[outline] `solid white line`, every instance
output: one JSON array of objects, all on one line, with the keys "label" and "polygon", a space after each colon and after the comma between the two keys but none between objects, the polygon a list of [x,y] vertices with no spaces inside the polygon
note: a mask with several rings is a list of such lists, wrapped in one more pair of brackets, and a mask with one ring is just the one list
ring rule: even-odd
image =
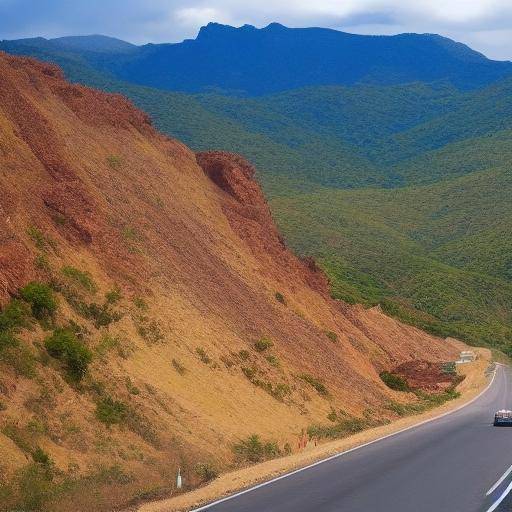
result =
[{"label": "solid white line", "polygon": [[509,494],[512,489],[512,484],[511,482],[499,498],[486,512],[493,512],[501,503],[507,496]]},{"label": "solid white line", "polygon": [[[373,440],[336,454],[306,466],[272,479],[256,485],[247,489],[217,500],[206,505],[191,510],[190,512],[199,512],[204,511],[216,505],[238,497],[253,491],[312,468],[319,465],[365,447],[395,436],[423,425],[437,420],[454,413],[466,407],[481,397],[490,388],[494,381],[497,373],[495,369],[491,380],[485,389],[475,397],[468,402],[450,411],[448,411],[437,416],[400,430],[377,439]],[[486,512],[492,512],[491,510]]]},{"label": "solid white line", "polygon": [[505,472],[496,482],[487,492],[486,495],[487,496],[493,493],[501,484],[512,471],[512,464]]}]

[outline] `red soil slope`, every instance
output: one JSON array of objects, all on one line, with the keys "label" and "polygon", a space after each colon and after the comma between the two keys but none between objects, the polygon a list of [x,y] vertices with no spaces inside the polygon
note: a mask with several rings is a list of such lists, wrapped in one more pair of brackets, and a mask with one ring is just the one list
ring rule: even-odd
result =
[{"label": "red soil slope", "polygon": [[[172,490],[177,465],[181,467],[188,486],[200,483],[194,468],[197,463],[210,463],[222,470],[233,465],[233,444],[253,433],[295,449],[302,430],[313,424],[329,423],[327,416],[332,409],[358,417],[370,410],[384,420],[394,415],[385,405],[390,401],[412,399],[387,389],[377,374],[414,359],[436,362],[455,358],[452,345],[387,317],[379,310],[348,306],[329,297],[327,280],[312,261],[301,261],[288,251],[277,231],[251,165],[240,156],[217,152],[195,154],[182,144],[156,133],[147,117],[123,98],[67,83],[56,66],[0,54],[0,301],[4,306],[28,281],[51,283],[60,301],[54,324],[36,325],[20,334],[25,348],[35,360],[35,376],[26,377],[6,359],[0,359],[0,462],[10,503],[27,503],[20,484],[33,467],[31,452],[38,445],[48,453],[59,473],[53,480],[71,479],[67,492],[42,493],[41,501],[53,510],[103,510],[161,490]],[[69,384],[59,363],[47,355],[41,342],[55,326],[70,324],[80,327],[81,338],[94,355],[85,380],[78,386]],[[107,396],[122,403],[137,415],[109,427],[98,419],[97,407]],[[84,310],[84,304],[103,305],[106,292],[117,289],[123,297],[110,307],[114,317],[101,326]],[[273,345],[259,352],[253,344],[265,336]],[[327,392],[319,392],[311,382],[322,382]]]}]

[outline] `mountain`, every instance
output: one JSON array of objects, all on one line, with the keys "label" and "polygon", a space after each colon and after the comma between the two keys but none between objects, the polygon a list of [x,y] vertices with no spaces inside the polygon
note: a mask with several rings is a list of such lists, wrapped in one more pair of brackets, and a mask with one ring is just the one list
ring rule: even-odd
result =
[{"label": "mountain", "polygon": [[[99,511],[117,509],[149,497],[173,492],[178,466],[189,489],[220,472],[252,461],[294,451],[306,431],[338,436],[397,418],[413,398],[388,388],[378,374],[412,360],[446,361],[456,357],[455,345],[389,318],[378,308],[367,309],[331,299],[326,278],[312,259],[300,260],[285,247],[250,164],[240,156],[224,152],[194,152],[180,142],[156,132],[147,116],[123,97],[67,83],[56,66],[0,53],[0,304],[0,457],[2,461],[1,509]],[[247,441],[260,450],[247,455]]]},{"label": "mountain", "polygon": [[[220,92],[232,95],[255,96],[311,86],[330,85],[351,85],[359,83],[382,85],[444,81],[464,91],[480,87],[512,74],[512,63],[493,61],[464,45],[434,34],[402,34],[394,36],[372,36],[351,34],[325,28],[289,28],[274,22],[260,30],[248,24],[239,28],[215,23],[210,23],[200,29],[197,38],[173,44],[149,44],[137,47],[105,36],[89,36],[53,39],[49,41],[54,47],[82,53],[88,63],[122,80],[161,89],[186,92]],[[30,41],[19,40],[11,43],[26,46]]]},{"label": "mountain", "polygon": [[[0,43],[0,47],[14,53],[28,54],[61,64],[70,80],[125,94],[150,115],[159,129],[182,140],[196,150],[219,149],[242,153],[257,165],[258,175],[271,199],[273,213],[288,242],[302,255],[316,255],[329,276],[334,296],[369,305],[381,304],[391,314],[436,333],[451,334],[472,343],[493,345],[511,353],[510,248],[507,168],[512,152],[512,80],[506,77],[482,88],[461,91],[447,82],[382,85],[367,84],[306,87],[268,95],[249,98],[212,94],[187,94],[146,87],[118,80],[82,52],[72,52],[43,39]],[[365,191],[349,190],[372,187]],[[428,196],[431,206],[424,204]]]}]

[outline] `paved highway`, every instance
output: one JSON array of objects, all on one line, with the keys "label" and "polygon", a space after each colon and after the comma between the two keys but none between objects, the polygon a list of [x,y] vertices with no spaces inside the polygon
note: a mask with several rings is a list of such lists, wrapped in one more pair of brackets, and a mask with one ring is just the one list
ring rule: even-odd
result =
[{"label": "paved highway", "polygon": [[467,406],[446,416],[366,446],[291,475],[252,489],[228,499],[197,509],[213,512],[459,512],[512,511],[512,492],[506,497],[506,492],[512,488],[512,428],[499,428],[491,426],[494,412],[502,408],[512,408],[512,390],[511,371],[506,367],[499,365],[493,382],[484,394]]}]

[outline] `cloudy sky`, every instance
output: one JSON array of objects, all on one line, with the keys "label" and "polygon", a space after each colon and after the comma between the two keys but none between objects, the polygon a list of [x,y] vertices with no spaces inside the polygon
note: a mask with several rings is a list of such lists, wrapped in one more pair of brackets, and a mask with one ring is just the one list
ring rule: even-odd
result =
[{"label": "cloudy sky", "polygon": [[149,42],[174,42],[195,36],[200,26],[212,21],[240,26],[247,23],[260,27],[274,21],[293,27],[314,26],[328,27],[355,33],[374,34],[392,34],[404,32],[438,33],[463,42],[492,58],[512,60],[512,0],[133,0],[0,0],[0,40],[37,36],[51,37],[97,33],[115,36],[138,44]]}]

